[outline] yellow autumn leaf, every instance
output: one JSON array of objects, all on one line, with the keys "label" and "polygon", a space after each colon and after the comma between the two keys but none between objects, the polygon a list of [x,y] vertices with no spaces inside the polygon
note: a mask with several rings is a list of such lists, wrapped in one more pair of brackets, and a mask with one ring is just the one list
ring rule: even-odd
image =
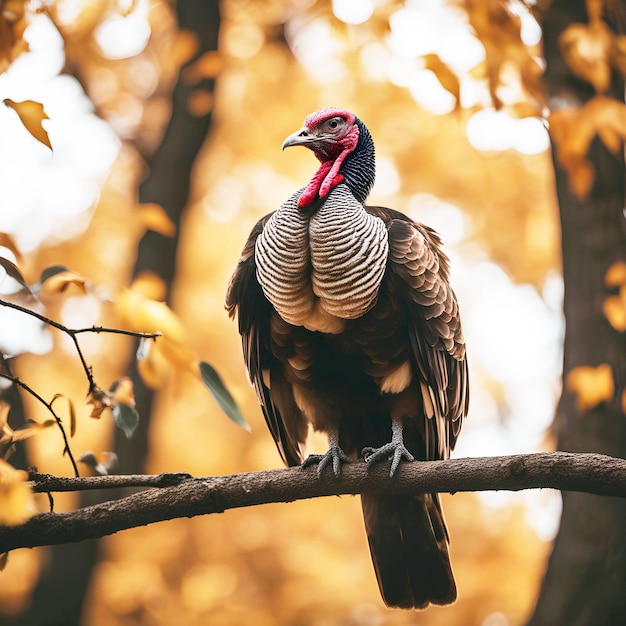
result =
[{"label": "yellow autumn leaf", "polygon": [[613,46],[613,34],[606,24],[599,18],[587,25],[578,23],[569,25],[559,38],[559,44],[564,59],[569,67],[576,75],[590,83],[598,93],[603,93],[608,89],[611,79],[611,61]]},{"label": "yellow autumn leaf", "polygon": [[532,117],[542,117],[542,111],[540,106],[536,103],[528,101],[523,101],[507,106],[507,112],[512,116],[516,118],[521,119]]},{"label": "yellow autumn leaf", "polygon": [[45,295],[52,295],[66,292],[68,287],[72,285],[76,287],[83,293],[87,293],[87,279],[74,271],[66,270],[68,271],[62,271],[44,280],[41,287],[41,293]]},{"label": "yellow autumn leaf", "polygon": [[56,425],[56,421],[51,418],[42,422],[28,421],[23,425],[13,431],[12,436],[13,442],[22,441],[31,437],[37,434],[42,430]]},{"label": "yellow autumn leaf", "polygon": [[590,410],[603,402],[607,402],[613,399],[614,391],[614,383],[612,370],[609,364],[602,364],[596,367],[586,366],[580,366],[571,370],[568,374],[566,380],[566,388],[575,395],[578,409],[582,411]]},{"label": "yellow autumn leaf", "polygon": [[140,219],[147,229],[152,230],[165,236],[171,237],[175,235],[176,231],[176,227],[163,208],[163,207],[155,203],[144,203],[139,205],[138,204],[139,216]]},{"label": "yellow autumn leaf", "polygon": [[118,10],[121,16],[127,17],[133,13],[136,9],[138,4],[138,0],[128,0],[125,2],[118,2]]},{"label": "yellow autumn leaf", "polygon": [[42,422],[37,422],[30,420],[27,421],[18,428],[14,429],[8,424],[8,416],[10,409],[10,405],[0,399],[0,458],[8,458],[12,453],[15,442],[22,441],[31,437],[44,429],[56,424],[55,419],[49,419]]},{"label": "yellow autumn leaf", "polygon": [[578,198],[586,198],[590,192],[595,180],[595,171],[590,161],[585,158],[571,160],[567,169],[569,177],[569,182],[572,189]]},{"label": "yellow autumn leaf", "polygon": [[15,22],[24,17],[26,0],[7,0],[2,3],[2,18],[8,22]]},{"label": "yellow autumn leaf", "polygon": [[620,291],[619,295],[607,297],[603,304],[603,313],[613,328],[619,332],[626,332],[626,288],[623,287]]},{"label": "yellow autumn leaf", "polygon": [[484,59],[468,71],[468,75],[474,79],[479,81],[487,78],[488,72],[487,62]]},{"label": "yellow autumn leaf", "polygon": [[626,285],[626,263],[620,261],[613,264],[607,271],[605,278],[605,285],[610,288]]},{"label": "yellow autumn leaf", "polygon": [[623,148],[623,143],[626,138],[626,104],[617,100],[603,96],[596,96],[587,102],[580,113],[587,118],[598,135],[607,148],[614,154],[618,155]]},{"label": "yellow autumn leaf", "polygon": [[123,326],[136,332],[159,332],[163,335],[149,345],[147,352],[138,362],[139,371],[146,384],[154,388],[160,386],[172,369],[188,371],[200,379],[198,366],[199,360],[198,354],[187,343],[187,335],[182,321],[165,303],[156,301],[146,296],[142,291],[150,292],[151,286],[151,278],[146,276],[131,287],[120,292],[115,300],[114,306]]},{"label": "yellow autumn leaf", "polygon": [[550,134],[557,148],[557,155],[561,164],[565,165],[570,159],[586,157],[590,143],[594,136],[595,130],[591,121],[588,117],[583,116],[581,109],[565,108],[552,111],[549,117],[549,128]]},{"label": "yellow autumn leaf", "polygon": [[613,128],[609,127],[598,128],[598,134],[605,147],[614,154],[617,155],[622,146],[622,141],[620,135]]},{"label": "yellow autumn leaf", "polygon": [[35,512],[32,491],[28,479],[28,473],[22,470],[17,470],[7,463],[0,459],[0,525],[8,526],[21,524],[28,520]]},{"label": "yellow autumn leaf", "polygon": [[76,413],[75,409],[74,404],[70,397],[65,394],[61,393],[56,393],[50,402],[51,407],[57,399],[62,398],[67,402],[68,407],[68,411],[70,422],[70,437],[74,437],[76,430]]},{"label": "yellow autumn leaf", "polygon": [[562,109],[553,111],[549,117],[550,134],[556,147],[557,159],[568,174],[571,187],[579,198],[587,197],[595,179],[595,173],[591,164],[586,157],[592,140],[597,134],[609,150],[616,154],[621,150],[626,136],[626,104],[605,96],[596,96],[588,101],[582,109]]},{"label": "yellow autumn leaf", "polygon": [[198,50],[198,40],[195,34],[188,30],[183,30],[178,32],[171,45],[170,57],[173,64],[180,66],[191,60]]},{"label": "yellow autumn leaf", "polygon": [[7,424],[8,416],[10,409],[10,405],[4,400],[0,399],[0,431],[1,433]]},{"label": "yellow autumn leaf", "polygon": [[137,362],[138,371],[144,383],[152,389],[157,389],[161,387],[171,375],[172,369],[171,365],[161,351],[157,349],[155,344],[152,343],[148,346],[146,356]]},{"label": "yellow autumn leaf", "polygon": [[155,301],[132,289],[122,289],[116,298],[114,306],[123,326],[129,330],[136,332],[144,332],[148,333],[159,332],[174,340],[183,340],[186,334],[182,321],[165,303]]},{"label": "yellow autumn leaf", "polygon": [[158,389],[172,376],[172,372],[185,371],[202,380],[199,366],[200,360],[196,351],[184,343],[171,339],[166,335],[159,338],[157,342],[151,344],[145,357],[138,362],[138,370],[145,384],[154,389]]},{"label": "yellow autumn leaf", "polygon": [[215,78],[220,72],[223,66],[223,58],[219,52],[211,50],[204,53],[192,63],[182,69],[182,79],[187,84],[195,84],[205,78]]},{"label": "yellow autumn leaf", "polygon": [[528,47],[520,39],[521,18],[508,9],[505,2],[469,2],[464,5],[471,26],[485,49],[485,62],[474,68],[470,73],[475,77],[485,78],[494,107],[499,110],[503,104],[498,93],[501,82],[502,72],[511,65],[517,67],[522,86],[532,99],[543,103],[544,96],[541,78],[542,70]]},{"label": "yellow autumn leaf", "polygon": [[135,406],[135,400],[132,380],[127,376],[121,378],[115,382],[111,389],[112,396],[114,401],[123,403],[133,407]]},{"label": "yellow autumn leaf", "polygon": [[20,261],[21,255],[11,235],[0,231],[0,246],[5,248],[11,251],[14,255],[17,260]]},{"label": "yellow autumn leaf", "polygon": [[580,120],[580,111],[573,109],[560,109],[552,112],[549,118],[549,132],[556,149],[556,156],[559,163],[567,173],[570,185],[576,195],[580,198],[586,197],[590,191],[595,178],[595,173],[591,164],[586,158],[587,151],[594,134],[592,126],[584,119]]},{"label": "yellow autumn leaf", "polygon": [[154,348],[163,354],[164,357],[173,365],[180,369],[189,371],[195,375],[199,375],[198,365],[199,361],[197,353],[182,342],[176,341],[166,336],[159,339],[158,345]]},{"label": "yellow autumn leaf", "polygon": [[27,0],[5,0],[1,3],[0,18],[0,73],[4,72],[10,65],[20,54],[28,49],[28,45],[23,36],[27,23],[25,11]]},{"label": "yellow autumn leaf", "polygon": [[134,279],[130,287],[131,290],[138,293],[151,300],[161,301],[165,299],[166,295],[166,285],[164,280],[154,272],[144,270]]},{"label": "yellow autumn leaf", "polygon": [[16,102],[10,99],[4,99],[4,104],[16,111],[20,119],[25,127],[32,136],[52,150],[52,147],[47,133],[42,124],[43,120],[49,119],[42,104],[31,100],[27,100],[22,102]]},{"label": "yellow autumn leaf", "polygon": [[460,83],[458,78],[454,72],[442,61],[438,55],[431,53],[422,57],[424,62],[424,68],[433,72],[444,89],[445,89],[455,97],[457,109],[460,104]]},{"label": "yellow autumn leaf", "polygon": [[617,289],[617,293],[609,296],[605,300],[603,304],[603,312],[610,324],[619,332],[626,332],[626,263],[620,261],[613,264],[607,271],[605,278],[605,283],[608,288],[612,290]]},{"label": "yellow autumn leaf", "polygon": [[194,90],[189,96],[187,103],[187,109],[192,116],[197,117],[203,117],[209,113],[212,109],[214,100],[212,92],[206,89],[199,88]]}]

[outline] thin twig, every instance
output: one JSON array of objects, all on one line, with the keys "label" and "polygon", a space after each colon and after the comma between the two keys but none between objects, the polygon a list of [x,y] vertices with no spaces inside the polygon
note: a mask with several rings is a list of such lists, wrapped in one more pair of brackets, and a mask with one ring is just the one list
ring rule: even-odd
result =
[{"label": "thin twig", "polygon": [[66,329],[73,334],[90,333],[99,333],[118,334],[130,336],[142,339],[151,339],[155,340],[163,334],[159,331],[152,333],[145,333],[134,331],[98,326],[75,329]]},{"label": "thin twig", "polygon": [[71,336],[78,334],[90,332],[98,333],[121,334],[138,338],[151,339],[155,339],[162,336],[162,332],[146,333],[114,328],[95,326],[85,328],[73,329],[67,327],[62,324],[51,319],[42,314],[12,302],[0,299],[0,305],[17,310],[38,319],[46,324],[55,328]]},{"label": "thin twig", "polygon": [[98,333],[121,334],[142,339],[155,339],[163,334],[159,332],[151,333],[145,333],[127,330],[97,326],[86,328],[73,329],[53,320],[42,314],[12,302],[0,299],[0,305],[16,310],[33,317],[52,327],[57,329],[66,334],[72,339],[80,360],[89,384],[88,396],[97,388],[91,367],[86,363],[76,335],[89,332]]},{"label": "thin twig", "polygon": [[[88,396],[92,395],[98,388],[94,378],[92,368],[87,363],[79,343],[77,335],[89,332],[98,333],[120,334],[143,339],[155,339],[161,336],[161,332],[151,333],[144,333],[127,330],[97,326],[86,328],[73,329],[53,320],[42,314],[15,303],[0,299],[0,305],[16,310],[39,320],[47,325],[57,329],[69,336],[72,340],[88,382]],[[0,372],[0,377],[6,378],[26,391],[44,405],[53,416],[62,434],[65,446],[64,452],[68,454],[76,476],[79,477],[79,471],[71,451],[67,437],[60,418],[53,409],[51,403],[47,402],[29,386],[11,373],[8,364],[4,359],[5,372]]]},{"label": "thin twig", "polygon": [[[80,477],[79,470],[69,445],[69,441],[60,417],[56,414],[50,402],[49,403],[33,389],[27,384],[17,377],[5,371],[6,372],[0,372],[0,377],[9,380],[14,384],[20,387],[42,404],[52,415],[62,435],[64,443],[64,453],[67,453],[72,465],[76,477]],[[3,365],[7,366],[6,361]]]}]

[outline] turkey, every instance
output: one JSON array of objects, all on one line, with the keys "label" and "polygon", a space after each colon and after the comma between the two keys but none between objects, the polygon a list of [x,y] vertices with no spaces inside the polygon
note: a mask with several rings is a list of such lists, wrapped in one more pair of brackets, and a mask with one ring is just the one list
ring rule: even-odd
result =
[{"label": "turkey", "polygon": [[[279,452],[287,465],[317,465],[317,472],[331,471],[338,476],[342,465],[363,455],[368,465],[389,461],[391,478],[402,461],[448,459],[469,406],[468,369],[457,300],[449,284],[449,263],[436,232],[393,209],[364,205],[375,179],[375,149],[369,130],[352,112],[338,108],[324,108],[307,116],[302,128],[286,138],[283,147],[304,146],[311,149],[321,164],[309,183],[254,226],[227,289],[226,307],[231,317],[237,314],[246,367]],[[365,526],[374,568],[383,600],[388,606],[408,609],[453,603],[457,593],[448,553],[449,537],[437,493],[418,496],[361,496]],[[301,451],[309,426],[328,435],[329,451],[303,460]]]}]

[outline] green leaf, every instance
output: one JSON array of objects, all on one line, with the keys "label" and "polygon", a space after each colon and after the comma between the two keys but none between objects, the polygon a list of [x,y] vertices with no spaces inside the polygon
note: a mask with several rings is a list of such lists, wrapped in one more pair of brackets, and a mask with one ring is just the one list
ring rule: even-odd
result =
[{"label": "green leaf", "polygon": [[200,362],[199,366],[202,379],[204,383],[209,390],[220,407],[231,420],[246,430],[251,431],[250,427],[245,420],[229,391],[228,391],[216,370],[206,362]]},{"label": "green leaf", "polygon": [[138,425],[139,420],[139,416],[135,408],[127,404],[121,402],[117,402],[112,409],[116,425],[123,430],[127,438],[130,439]]},{"label": "green leaf", "polygon": [[54,265],[44,269],[41,274],[39,282],[42,284],[47,280],[60,273],[64,272],[69,271],[67,267],[63,265]]}]

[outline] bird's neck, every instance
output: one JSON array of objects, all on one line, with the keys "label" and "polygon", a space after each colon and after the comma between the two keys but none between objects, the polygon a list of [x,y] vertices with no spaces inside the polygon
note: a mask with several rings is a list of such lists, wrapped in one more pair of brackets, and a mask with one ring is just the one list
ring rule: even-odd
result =
[{"label": "bird's neck", "polygon": [[372,138],[366,126],[357,118],[356,123],[359,129],[359,141],[356,147],[346,158],[340,170],[347,184],[355,198],[359,203],[363,204],[370,192],[375,180],[375,150]]},{"label": "bird's neck", "polygon": [[316,201],[325,198],[332,188],[343,182],[347,184],[356,200],[360,203],[364,203],[373,185],[375,177],[375,153],[373,140],[366,126],[357,117],[353,146],[331,156],[327,154],[316,154],[321,163],[319,168],[303,192],[298,202],[298,207],[305,208],[318,203]]}]

